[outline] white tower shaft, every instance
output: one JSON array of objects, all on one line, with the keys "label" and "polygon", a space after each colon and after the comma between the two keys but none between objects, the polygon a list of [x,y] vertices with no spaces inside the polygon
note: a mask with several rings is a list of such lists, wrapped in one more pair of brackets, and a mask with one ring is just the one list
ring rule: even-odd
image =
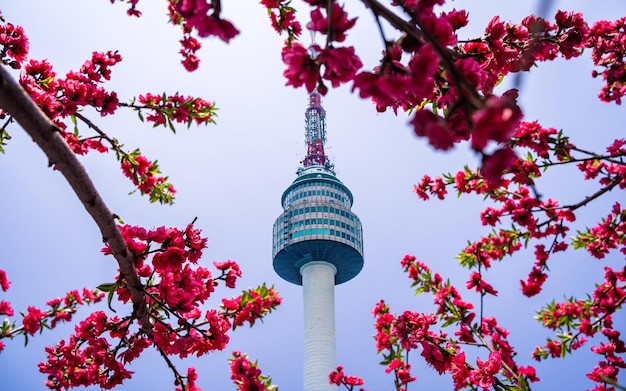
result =
[{"label": "white tower shaft", "polygon": [[336,391],[338,387],[329,383],[329,373],[336,369],[335,313],[334,306],[334,291],[336,268],[331,263],[319,261],[311,261],[302,266],[300,270],[302,277],[304,313],[304,391]]}]

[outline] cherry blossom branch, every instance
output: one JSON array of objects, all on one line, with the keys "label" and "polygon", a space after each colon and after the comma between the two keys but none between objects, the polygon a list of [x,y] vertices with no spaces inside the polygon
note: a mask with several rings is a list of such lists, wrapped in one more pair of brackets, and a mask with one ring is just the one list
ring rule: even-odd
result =
[{"label": "cherry blossom branch", "polygon": [[109,136],[90,120],[79,112],[78,112],[73,115],[79,119],[83,122],[91,129],[98,133],[99,138],[107,140],[113,149],[114,148],[117,152],[121,146],[115,140],[110,138]]},{"label": "cherry blossom branch", "polygon": [[[142,194],[150,194],[150,202],[158,201],[162,203],[172,203],[174,193],[172,185],[167,182],[167,178],[162,176],[156,177],[154,185],[150,183],[150,177],[155,178],[155,173],[160,173],[159,168],[156,162],[150,162],[149,165],[145,159],[146,165],[152,166],[150,172],[146,172],[142,173],[138,172],[136,159],[141,157],[139,149],[129,153],[122,149],[123,144],[121,144],[115,139],[110,137],[89,119],[77,111],[73,116],[73,121],[76,117],[99,135],[93,138],[103,139],[107,141],[116,153],[116,157],[122,163],[123,171],[126,164],[127,172],[124,174],[135,184]],[[87,140],[87,137],[82,140]]]},{"label": "cherry blossom branch", "polygon": [[186,388],[184,384],[184,380],[183,376],[179,373],[176,367],[164,351],[157,344],[153,344],[157,349],[164,360],[173,373],[177,383],[181,386],[183,391],[186,391]]},{"label": "cherry blossom branch", "polygon": [[592,195],[587,197],[579,202],[575,204],[569,205],[565,208],[572,210],[572,211],[586,205],[592,201],[598,198],[604,194],[610,191],[620,184],[622,180],[622,175],[617,175],[609,185],[601,189]]},{"label": "cherry blossom branch", "polygon": [[178,333],[186,329],[193,328],[205,337],[210,337],[204,329],[203,331],[200,327],[210,323],[209,320],[198,323],[191,323],[180,315],[179,312],[172,309],[167,304],[160,300],[154,295],[146,291],[146,295],[152,300],[156,302],[166,314],[172,314],[178,321],[181,326],[177,328],[173,328],[172,326],[156,316],[152,315],[153,319],[159,322],[168,328],[173,332]]},{"label": "cherry blossom branch", "polygon": [[543,168],[552,166],[561,165],[591,161],[596,160],[602,160],[616,164],[622,165],[626,164],[622,161],[613,160],[618,157],[626,156],[626,154],[620,155],[598,155],[592,152],[587,151],[574,147],[569,149],[584,153],[592,156],[593,157],[585,158],[573,159],[561,161],[549,161],[543,164],[537,164],[537,168]]},{"label": "cherry blossom branch", "polygon": [[[609,185],[602,188],[596,192],[586,197],[582,200],[577,203],[573,204],[556,207],[548,208],[538,208],[529,210],[530,213],[554,211],[555,210],[569,210],[574,211],[588,204],[594,200],[600,197],[606,193],[612,190],[621,183],[622,179],[621,175],[617,175]],[[554,221],[559,220],[559,216],[553,216],[546,220],[541,222],[537,222],[536,228],[542,227]],[[503,213],[502,216],[505,217],[514,215],[514,213]],[[525,234],[529,233],[529,230],[521,234],[520,237]]]},{"label": "cherry blossom branch", "polygon": [[131,294],[133,305],[133,316],[141,322],[143,331],[150,334],[152,328],[148,316],[145,296],[142,291],[142,287],[134,266],[135,257],[129,250],[115,222],[115,215],[111,212],[98,192],[83,166],[60,135],[60,130],[43,112],[11,76],[4,66],[0,66],[0,107],[12,116],[32,138],[47,156],[50,164],[64,176],[83,205],[100,230],[104,242],[108,243],[114,256],[118,263],[121,275],[126,281],[127,286]]},{"label": "cherry blossom branch", "polygon": [[[607,312],[603,314],[599,317],[595,319],[595,320],[591,325],[592,328],[597,326],[601,324],[604,320],[606,318],[609,316],[613,315],[621,305],[625,302],[626,302],[626,295],[620,298],[615,304],[615,309],[611,312]],[[573,335],[571,339],[575,340],[583,334],[584,334],[582,331],[578,331],[577,333]],[[592,305],[596,306],[598,305],[596,300],[596,302]]]},{"label": "cherry blossom branch", "polygon": [[438,53],[440,58],[455,84],[460,87],[465,91],[469,93],[470,96],[463,95],[459,97],[460,100],[464,99],[475,108],[482,107],[483,103],[474,86],[469,85],[467,79],[460,74],[454,64],[452,58],[452,52],[440,45],[437,40],[428,29],[424,29],[416,19],[415,24],[420,28],[419,30],[414,26],[386,8],[376,0],[362,0],[366,7],[372,11],[376,18],[380,16],[389,22],[396,29],[403,32],[413,39],[417,42],[425,38]]},{"label": "cherry blossom branch", "polygon": [[575,151],[583,153],[594,157],[597,159],[601,159],[610,161],[617,164],[624,164],[624,162],[619,161],[621,162],[614,161],[607,159],[610,157],[617,157],[624,156],[624,154],[619,155],[607,156],[597,155],[599,154],[589,151],[585,150],[575,146],[569,146],[569,149]]}]

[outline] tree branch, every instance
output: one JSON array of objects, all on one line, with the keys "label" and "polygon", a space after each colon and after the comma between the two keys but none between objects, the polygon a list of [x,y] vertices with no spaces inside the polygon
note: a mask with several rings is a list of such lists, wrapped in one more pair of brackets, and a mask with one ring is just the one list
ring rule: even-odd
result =
[{"label": "tree branch", "polygon": [[[378,0],[361,0],[365,7],[369,8],[376,18],[381,17],[388,21],[393,27],[409,36],[416,42],[424,40],[431,44],[438,54],[445,69],[449,72],[452,79],[459,90],[459,100],[464,99],[466,103],[475,109],[483,106],[483,102],[481,97],[476,91],[475,86],[471,85],[466,78],[462,76],[454,64],[453,55],[452,51],[440,45],[435,36],[421,25],[416,19],[411,22],[406,21],[384,6]],[[404,10],[408,12],[403,5],[403,2],[398,3]]]},{"label": "tree branch", "polygon": [[108,243],[111,250],[119,265],[121,277],[125,280],[132,298],[133,306],[133,316],[140,321],[143,331],[150,335],[152,328],[148,315],[145,296],[143,292],[141,283],[134,266],[134,256],[127,247],[125,241],[117,227],[114,214],[110,211],[99,194],[84,167],[70,149],[60,134],[60,129],[50,120],[6,70],[4,66],[0,64],[0,107],[14,118],[42,150],[48,158],[50,166],[54,166],[64,176],[79,199],[100,230],[104,242]]}]

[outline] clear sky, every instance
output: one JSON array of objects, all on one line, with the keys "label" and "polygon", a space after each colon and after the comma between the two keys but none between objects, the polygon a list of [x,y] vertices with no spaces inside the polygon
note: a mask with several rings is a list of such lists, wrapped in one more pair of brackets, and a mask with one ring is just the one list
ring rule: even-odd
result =
[{"label": "clear sky", "polygon": [[[304,113],[307,103],[306,91],[284,86],[280,53],[283,39],[270,28],[264,8],[256,3],[224,2],[224,16],[232,20],[243,33],[228,45],[213,39],[203,40],[200,70],[188,75],[179,63],[178,30],[166,24],[165,5],[147,0],[139,3],[144,18],[126,18],[123,4],[110,5],[108,0],[20,0],[0,6],[6,20],[23,26],[31,40],[31,58],[48,58],[59,75],[79,67],[92,51],[119,50],[124,60],[114,68],[108,88],[117,91],[122,101],[142,93],[180,92],[216,101],[219,108],[218,126],[182,128],[176,133],[142,124],[132,111],[104,118],[89,113],[92,120],[131,149],[139,146],[148,158],[157,160],[179,192],[174,206],[152,205],[137,195],[126,195],[133,187],[122,175],[113,156],[93,154],[82,159],[109,207],[129,224],[153,227],[162,225],[183,227],[195,218],[210,243],[201,262],[237,260],[245,271],[239,287],[273,284],[285,300],[278,310],[252,329],[238,328],[227,351],[187,363],[197,367],[203,390],[231,390],[226,359],[232,349],[248,352],[284,391],[301,389],[302,327],[302,289],[280,279],[271,268],[272,223],[281,212],[280,194],[292,182],[304,152]],[[480,225],[478,214],[486,205],[478,197],[420,202],[411,189],[424,175],[455,171],[465,164],[476,165],[477,160],[464,144],[449,153],[436,153],[410,132],[405,114],[376,113],[373,106],[344,88],[330,91],[322,101],[327,112],[328,150],[339,177],[354,193],[354,210],[364,225],[365,269],[353,281],[336,287],[337,359],[348,372],[365,378],[367,388],[378,391],[393,389],[392,378],[377,363],[370,310],[384,297],[394,311],[434,311],[428,296],[413,297],[410,283],[398,265],[404,254],[413,254],[463,288],[468,275],[453,258],[469,240],[474,240],[487,230]],[[13,137],[0,160],[2,176],[0,235],[0,268],[6,270],[13,286],[4,296],[20,311],[84,286],[91,287],[114,280],[116,262],[98,252],[103,245],[96,227],[60,175],[47,167],[47,160],[21,129],[13,125],[8,131]],[[520,104],[528,120],[538,119],[544,126],[564,129],[578,146],[600,150],[624,134],[624,108],[600,103],[596,98],[601,82],[590,77],[591,65],[588,55],[574,61],[543,64],[524,77]],[[551,273],[543,292],[530,300],[523,297],[518,286],[533,265],[532,251],[497,264],[485,277],[501,292],[498,298],[486,300],[485,314],[498,316],[501,324],[512,332],[510,339],[519,352],[518,363],[533,364],[530,353],[549,334],[532,319],[535,310],[548,301],[593,290],[593,282],[601,279],[603,265],[623,266],[623,256],[614,253],[601,262],[588,257],[584,252],[568,252],[550,262]],[[46,357],[42,348],[70,335],[69,325],[31,339],[26,350],[21,340],[9,341],[0,358],[0,389],[42,390],[44,379],[35,366]],[[465,38],[477,37],[494,14],[516,23],[535,10],[537,1],[456,0],[449,5],[470,10],[470,27],[461,31]],[[591,388],[584,374],[596,364],[590,354],[584,354],[538,365],[538,376],[544,380],[534,390]],[[348,12],[360,19],[345,43],[356,45],[367,69],[374,66],[382,49],[372,18],[356,0],[347,5]],[[156,354],[149,354],[131,365],[136,377],[119,389],[173,390],[173,376]],[[539,183],[542,194],[566,202],[578,200],[597,189],[595,184],[582,183],[577,172],[564,168]],[[624,0],[554,1],[554,9],[582,10],[587,20],[614,19],[626,14]],[[419,380],[411,389],[451,389],[448,378],[441,378],[414,355],[411,361]],[[595,223],[623,194],[608,194],[607,199],[579,213],[579,228]],[[626,330],[626,318],[615,318],[617,329]],[[477,293],[462,292],[465,298],[477,302]],[[74,319],[81,320],[89,309],[82,309]],[[240,291],[218,293],[235,296]]]}]

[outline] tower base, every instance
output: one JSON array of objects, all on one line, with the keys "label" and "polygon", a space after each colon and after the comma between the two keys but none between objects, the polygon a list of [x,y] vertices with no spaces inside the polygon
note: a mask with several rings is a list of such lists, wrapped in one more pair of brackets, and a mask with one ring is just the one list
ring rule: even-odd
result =
[{"label": "tower base", "polygon": [[329,383],[329,373],[336,369],[335,312],[334,307],[334,293],[335,275],[337,270],[333,264],[320,261],[311,261],[301,267],[300,272],[302,276],[304,315],[304,391],[337,391],[337,386]]}]

